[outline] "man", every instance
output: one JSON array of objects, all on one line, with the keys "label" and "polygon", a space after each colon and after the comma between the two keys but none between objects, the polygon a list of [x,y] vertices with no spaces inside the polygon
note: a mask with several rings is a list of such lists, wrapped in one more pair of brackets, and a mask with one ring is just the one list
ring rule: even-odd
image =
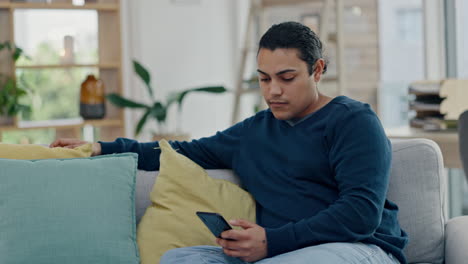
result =
[{"label": "man", "polygon": [[[217,242],[221,247],[202,246],[169,250],[161,259],[161,263],[236,263],[255,262],[260,264],[279,263],[407,263],[402,251],[407,242],[407,235],[399,226],[397,218],[398,207],[386,199],[391,159],[391,146],[376,115],[367,105],[343,96],[331,98],[320,93],[317,84],[327,69],[322,54],[322,44],[315,33],[303,25],[295,22],[285,22],[271,27],[260,40],[257,59],[260,87],[269,108],[213,136],[189,142],[170,142],[173,147],[206,169],[227,168],[234,170],[257,203],[257,223],[251,223],[244,220],[234,220],[229,223],[244,229],[225,231]],[[113,142],[94,143],[94,155],[118,152],[133,151],[139,153],[139,168],[147,170],[157,170],[159,151],[153,150],[158,143],[140,143],[127,139],[120,138]],[[58,140],[50,146],[63,146],[74,147],[86,142],[76,140]]]}]

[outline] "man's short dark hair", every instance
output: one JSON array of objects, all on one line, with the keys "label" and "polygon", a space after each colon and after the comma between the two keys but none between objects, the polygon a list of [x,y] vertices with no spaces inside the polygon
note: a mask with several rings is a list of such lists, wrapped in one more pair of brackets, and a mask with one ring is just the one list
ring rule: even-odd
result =
[{"label": "man's short dark hair", "polygon": [[[309,27],[297,22],[285,22],[273,25],[269,29],[262,37],[259,43],[259,52],[262,47],[273,51],[278,48],[291,48],[299,50],[299,58],[307,63],[309,75],[312,75],[314,70],[313,67],[318,59],[323,58],[323,50],[322,43],[317,35]],[[326,62],[322,73],[325,73],[327,69],[327,64]]]}]

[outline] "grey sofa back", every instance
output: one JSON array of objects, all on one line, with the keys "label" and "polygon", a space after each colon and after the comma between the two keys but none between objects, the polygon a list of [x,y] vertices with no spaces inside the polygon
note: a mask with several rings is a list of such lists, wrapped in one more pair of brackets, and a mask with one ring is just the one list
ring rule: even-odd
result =
[{"label": "grey sofa back", "polygon": [[396,203],[399,207],[399,222],[403,229],[408,233],[410,241],[405,250],[406,255],[409,263],[443,263],[444,259],[445,237],[445,197],[446,183],[443,165],[442,155],[439,147],[435,142],[425,139],[412,139],[410,140],[392,140],[392,146],[393,150],[391,175],[387,198]]},{"label": "grey sofa back", "polygon": [[[439,147],[433,141],[422,139],[413,139],[409,140],[392,140],[393,156],[391,174],[388,195],[388,199],[396,203],[400,207],[399,218],[401,226],[409,235],[410,241],[405,251],[409,263],[442,263],[444,258],[444,240],[445,216],[444,211],[445,183],[442,158]],[[149,195],[158,172],[139,171],[137,176],[136,209],[137,221],[138,223],[146,209],[150,204]],[[208,174],[214,178],[227,179],[239,185],[239,179],[229,170],[207,170]]]}]

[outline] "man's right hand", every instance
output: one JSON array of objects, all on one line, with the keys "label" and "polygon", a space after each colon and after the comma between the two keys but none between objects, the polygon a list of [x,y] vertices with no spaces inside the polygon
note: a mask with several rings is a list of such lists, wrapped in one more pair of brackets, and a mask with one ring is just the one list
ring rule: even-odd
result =
[{"label": "man's right hand", "polygon": [[[90,143],[90,142],[85,141],[77,139],[69,138],[60,138],[62,139],[58,139],[51,143],[49,147],[52,148],[56,147],[73,148],[79,147],[79,146]],[[92,144],[92,152],[91,156],[101,155],[101,144],[96,142]]]}]

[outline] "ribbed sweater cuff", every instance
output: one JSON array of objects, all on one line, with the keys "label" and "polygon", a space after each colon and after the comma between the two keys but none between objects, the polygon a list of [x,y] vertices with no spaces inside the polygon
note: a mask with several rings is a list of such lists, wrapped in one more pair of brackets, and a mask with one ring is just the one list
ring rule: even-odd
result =
[{"label": "ribbed sweater cuff", "polygon": [[103,155],[107,154],[120,153],[120,144],[114,141],[115,142],[105,142],[99,141],[97,142],[101,144],[101,154]]},{"label": "ribbed sweater cuff", "polygon": [[296,249],[295,242],[295,238],[293,228],[291,224],[278,228],[270,229],[272,228],[265,228],[267,239],[268,257],[272,257],[280,254],[292,251]]}]

